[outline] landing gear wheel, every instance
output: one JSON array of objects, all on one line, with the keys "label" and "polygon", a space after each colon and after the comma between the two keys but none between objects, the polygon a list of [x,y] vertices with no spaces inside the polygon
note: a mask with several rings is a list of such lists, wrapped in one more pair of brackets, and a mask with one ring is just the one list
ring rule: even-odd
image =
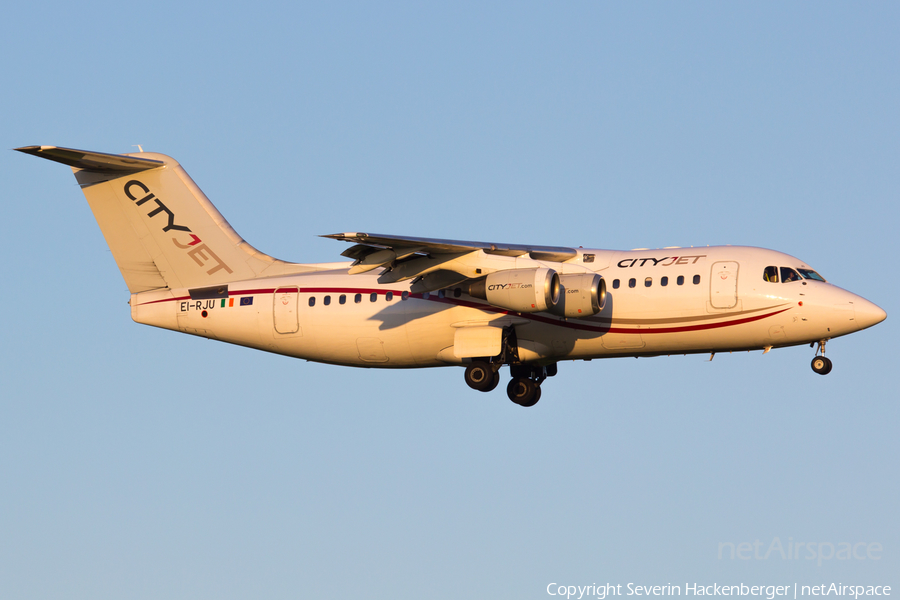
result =
[{"label": "landing gear wheel", "polygon": [[526,378],[514,377],[508,385],[507,390],[508,396],[511,401],[522,406],[527,407],[534,406],[540,398],[540,387],[531,379]]},{"label": "landing gear wheel", "polygon": [[465,371],[465,379],[466,383],[469,387],[478,391],[486,392],[495,388],[499,382],[499,374],[493,371],[488,363],[481,361],[476,361],[469,364]]},{"label": "landing gear wheel", "polygon": [[494,372],[492,380],[490,385],[485,389],[480,391],[488,392],[492,391],[498,387],[501,378],[499,372]]},{"label": "landing gear wheel", "polygon": [[832,369],[832,361],[824,356],[816,356],[812,361],[811,366],[813,370],[817,373],[821,375],[825,375],[829,373]]},{"label": "landing gear wheel", "polygon": [[531,407],[535,405],[540,400],[541,396],[541,388],[538,384],[535,387],[535,393],[532,399],[527,403],[521,402],[520,405],[524,407]]}]

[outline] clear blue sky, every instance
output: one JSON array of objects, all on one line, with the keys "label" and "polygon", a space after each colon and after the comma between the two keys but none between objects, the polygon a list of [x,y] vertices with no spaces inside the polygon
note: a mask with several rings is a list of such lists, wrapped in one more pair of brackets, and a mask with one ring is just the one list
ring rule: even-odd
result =
[{"label": "clear blue sky", "polygon": [[[345,246],[315,235],[346,231],[609,248],[747,243],[800,256],[830,280],[885,307],[886,323],[827,345],[835,370],[822,378],[808,368],[814,351],[806,347],[760,353],[563,363],[532,410],[466,389],[459,369],[384,372],[317,365],[140,326],[129,318],[128,292],[69,169],[7,150],[0,152],[5,290],[0,399],[0,598],[545,598],[548,583],[858,583],[900,586],[898,402],[894,366],[899,287],[895,272],[900,176],[900,9],[896,3],[388,3],[292,3],[58,2],[10,4],[0,22],[0,148],[39,144],[128,153],[135,144],[176,157],[240,234],[266,253],[296,261],[335,261]],[[719,543],[769,542],[881,543],[881,560],[719,560]]]}]

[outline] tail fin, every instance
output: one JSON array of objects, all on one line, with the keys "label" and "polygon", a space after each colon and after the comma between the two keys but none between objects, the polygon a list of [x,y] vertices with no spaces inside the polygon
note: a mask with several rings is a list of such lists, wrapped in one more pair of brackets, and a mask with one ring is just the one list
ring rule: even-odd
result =
[{"label": "tail fin", "polygon": [[266,276],[309,271],[310,267],[277,260],[253,248],[238,235],[176,160],[162,154],[140,153],[117,155],[46,146],[28,146],[16,150],[71,166],[130,291],[134,293],[160,288],[197,287]]}]

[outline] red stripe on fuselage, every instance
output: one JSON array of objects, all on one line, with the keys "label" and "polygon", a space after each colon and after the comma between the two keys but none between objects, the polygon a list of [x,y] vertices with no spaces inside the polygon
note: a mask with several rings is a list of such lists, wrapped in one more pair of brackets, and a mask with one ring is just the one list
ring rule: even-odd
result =
[{"label": "red stripe on fuselage", "polygon": [[[423,293],[409,293],[409,298],[445,303],[504,315],[511,315],[528,319],[533,321],[566,328],[597,333],[640,334],[680,333],[713,329],[749,323],[782,313],[790,309],[790,307],[759,315],[719,322],[680,326],[633,328],[594,326],[567,320],[560,320],[531,313],[519,313],[481,303],[444,297],[429,293],[429,297],[425,298]],[[402,295],[402,291],[372,288],[300,287],[298,293],[368,294],[375,293],[379,295],[385,295],[390,292],[398,296]],[[229,290],[229,296],[242,296],[275,293],[276,287],[267,289]],[[189,300],[190,295],[146,302],[140,305]],[[279,289],[289,289],[294,286],[287,286]]]}]

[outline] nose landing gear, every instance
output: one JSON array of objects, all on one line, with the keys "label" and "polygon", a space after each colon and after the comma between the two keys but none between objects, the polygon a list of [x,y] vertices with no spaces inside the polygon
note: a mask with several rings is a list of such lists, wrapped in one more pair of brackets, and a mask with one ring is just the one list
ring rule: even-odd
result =
[{"label": "nose landing gear", "polygon": [[824,356],[826,340],[820,340],[818,344],[818,348],[816,352],[816,356],[812,359],[811,366],[814,372],[821,375],[825,375],[831,372],[833,366],[832,361]]}]

